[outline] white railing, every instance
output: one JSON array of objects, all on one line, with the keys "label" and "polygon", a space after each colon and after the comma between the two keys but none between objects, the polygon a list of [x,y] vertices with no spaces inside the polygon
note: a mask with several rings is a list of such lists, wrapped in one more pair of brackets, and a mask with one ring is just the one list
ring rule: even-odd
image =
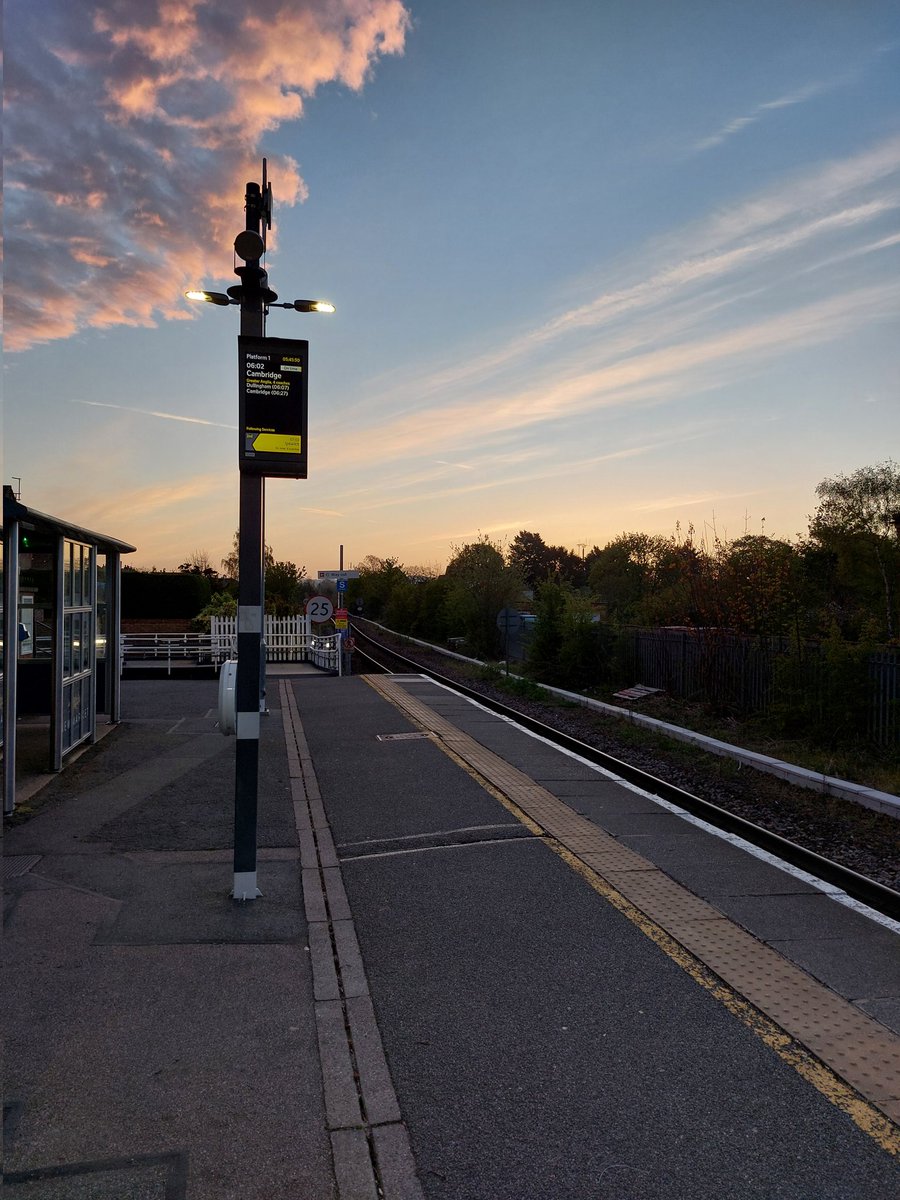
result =
[{"label": "white railing", "polygon": [[170,675],[173,667],[188,664],[214,668],[228,656],[228,647],[220,648],[209,634],[186,633],[182,634],[123,634],[121,639],[123,668],[146,667],[165,667]]},{"label": "white railing", "polygon": [[[216,671],[224,660],[237,657],[237,623],[234,617],[212,617],[210,633],[158,634],[122,634],[122,659],[124,668],[164,667],[170,675],[174,667],[207,666]],[[323,635],[313,633],[309,619],[303,615],[280,617],[266,615],[264,634],[267,662],[311,662],[322,669],[341,672],[338,634],[334,633]]]},{"label": "white railing", "polygon": [[341,674],[342,670],[340,647],[340,636],[336,633],[328,635],[311,635],[306,659],[322,669],[335,671]]}]

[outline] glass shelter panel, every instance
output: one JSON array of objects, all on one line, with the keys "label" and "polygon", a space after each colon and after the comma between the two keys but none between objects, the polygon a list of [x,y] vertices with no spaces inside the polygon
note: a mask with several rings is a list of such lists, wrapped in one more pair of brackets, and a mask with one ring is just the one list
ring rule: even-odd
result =
[{"label": "glass shelter panel", "polygon": [[95,640],[92,585],[95,550],[89,545],[66,540],[63,555],[63,593],[64,599],[63,628],[62,749],[63,755],[94,732]]}]

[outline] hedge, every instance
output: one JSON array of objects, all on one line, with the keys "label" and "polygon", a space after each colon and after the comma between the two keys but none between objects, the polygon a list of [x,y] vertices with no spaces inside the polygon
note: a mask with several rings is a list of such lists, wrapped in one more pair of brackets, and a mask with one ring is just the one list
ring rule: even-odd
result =
[{"label": "hedge", "polygon": [[211,595],[210,581],[202,575],[176,572],[147,572],[134,570],[122,572],[122,618],[192,618],[209,603]]}]

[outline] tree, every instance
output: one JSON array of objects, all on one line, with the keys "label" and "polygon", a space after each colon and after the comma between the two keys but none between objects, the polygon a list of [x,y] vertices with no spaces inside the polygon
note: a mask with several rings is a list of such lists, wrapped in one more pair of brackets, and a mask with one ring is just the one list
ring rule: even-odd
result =
[{"label": "tree", "polygon": [[811,523],[811,533],[816,536],[823,532],[838,530],[846,534],[867,534],[900,540],[900,466],[889,459],[875,466],[860,468],[848,476],[840,475],[822,481],[816,488],[819,504]]},{"label": "tree", "polygon": [[312,590],[311,584],[306,579],[306,566],[298,566],[292,562],[281,561],[277,562],[273,561],[266,569],[265,578],[265,604],[266,612],[279,616],[294,614],[302,610],[304,599]]},{"label": "tree", "polygon": [[605,608],[610,617],[621,622],[658,619],[661,614],[653,611],[659,607],[651,602],[664,593],[671,593],[680,581],[682,568],[688,563],[682,548],[673,538],[639,533],[622,533],[601,551],[594,553],[588,579],[591,592]]},{"label": "tree", "polygon": [[835,581],[844,593],[854,593],[855,606],[875,615],[872,582],[877,587],[882,629],[888,639],[893,639],[897,626],[897,582],[900,571],[900,466],[889,459],[875,466],[861,468],[849,475],[840,475],[823,480],[816,488],[819,504],[810,524],[811,537],[835,555]]},{"label": "tree", "polygon": [[519,605],[524,584],[523,576],[517,567],[507,565],[500,547],[484,535],[476,541],[456,549],[445,573],[449,586],[447,601],[448,616],[459,623],[472,650],[487,657],[496,658],[501,654],[500,635],[495,622],[503,607]]},{"label": "tree", "polygon": [[201,549],[192,551],[190,557],[177,568],[179,573],[204,576],[209,582],[213,593],[221,592],[227,589],[229,580],[212,567],[208,551]]},{"label": "tree", "polygon": [[519,569],[528,587],[535,588],[547,578],[549,570],[548,548],[541,535],[523,530],[513,539],[508,554],[508,561],[510,565]]},{"label": "tree", "polygon": [[735,631],[753,635],[784,635],[796,630],[802,609],[801,562],[796,550],[790,543],[760,535],[746,535],[728,546],[723,544],[719,564],[723,611],[722,622]]},{"label": "tree", "polygon": [[518,533],[511,544],[508,555],[509,565],[518,568],[528,586],[535,588],[547,579],[554,579],[558,581],[579,582],[584,573],[584,565],[579,557],[564,547],[547,545],[539,534],[523,530]]},{"label": "tree", "polygon": [[205,550],[198,550],[194,549],[191,553],[187,561],[179,565],[178,572],[203,575],[211,579],[218,578],[218,573],[211,565],[209,553]]},{"label": "tree", "polygon": [[348,604],[352,603],[354,610],[363,612],[366,617],[377,619],[385,613],[392,593],[395,588],[408,583],[407,575],[400,561],[391,558],[385,559],[369,554],[358,565],[359,577],[354,580],[350,580],[347,598]]},{"label": "tree", "polygon": [[[224,575],[228,579],[234,581],[238,580],[239,566],[239,530],[235,530],[233,537],[233,545],[232,552],[221,560]],[[266,545],[264,549],[264,567],[267,572],[275,561],[271,546]]]},{"label": "tree", "polygon": [[546,580],[537,588],[536,603],[536,623],[528,646],[527,663],[529,671],[535,678],[544,682],[557,682],[559,677],[559,660],[563,642],[563,620],[566,604],[562,587],[554,581]]}]

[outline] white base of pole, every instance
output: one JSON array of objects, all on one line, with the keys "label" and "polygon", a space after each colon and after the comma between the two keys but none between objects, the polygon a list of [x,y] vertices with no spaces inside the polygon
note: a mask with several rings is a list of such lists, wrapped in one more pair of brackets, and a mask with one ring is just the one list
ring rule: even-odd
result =
[{"label": "white base of pole", "polygon": [[257,871],[249,872],[235,872],[234,877],[234,884],[232,896],[235,900],[241,901],[252,900],[261,896],[262,894],[257,887]]}]

